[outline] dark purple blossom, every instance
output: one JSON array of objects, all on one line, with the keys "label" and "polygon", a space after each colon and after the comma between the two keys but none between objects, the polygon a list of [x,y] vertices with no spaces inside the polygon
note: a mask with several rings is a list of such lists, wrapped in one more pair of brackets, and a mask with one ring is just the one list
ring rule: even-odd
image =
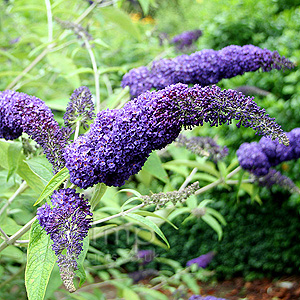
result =
[{"label": "dark purple blossom", "polygon": [[259,69],[265,72],[276,69],[294,68],[294,64],[284,57],[279,55],[276,51],[273,52],[267,49],[262,49],[252,45],[238,46],[232,45],[217,51],[209,49],[205,49],[190,55],[183,55],[170,59],[163,59],[153,62],[151,68],[142,67],[130,70],[123,78],[121,83],[122,87],[129,86],[131,95],[135,97],[152,88],[158,89],[162,89],[169,85],[177,83],[197,84],[204,86],[214,84],[225,78],[229,78],[249,72],[253,72]]},{"label": "dark purple blossom", "polygon": [[87,235],[91,224],[91,216],[90,207],[87,200],[86,200],[72,189],[62,189],[54,192],[51,198],[52,208],[47,203],[45,204],[37,210],[37,218],[41,226],[50,236],[53,243],[52,248],[58,258],[57,262],[59,266],[62,279],[67,289],[71,292],[75,290],[73,279],[75,274],[74,272],[77,268],[77,264],[76,260],[83,249],[82,242]]},{"label": "dark purple blossom", "polygon": [[186,147],[187,149],[196,154],[200,156],[206,156],[213,160],[215,162],[216,162],[222,159],[226,156],[228,155],[228,148],[226,147],[222,147],[217,144],[215,140],[209,137],[194,137],[188,138],[182,134],[180,134],[177,139],[176,141],[178,145]]},{"label": "dark purple blossom", "polygon": [[150,250],[139,250],[137,253],[137,257],[140,261],[141,260],[142,265],[145,265],[149,263],[154,259],[155,255],[154,251]]},{"label": "dark purple blossom", "polygon": [[16,139],[24,132],[26,133],[42,147],[47,158],[53,165],[55,171],[57,171],[64,166],[64,160],[62,154],[68,140],[70,134],[70,130],[65,128],[60,128],[58,124],[55,120],[53,114],[43,101],[33,96],[9,90],[0,92],[0,138],[4,138],[8,140]]},{"label": "dark purple blossom", "polygon": [[182,50],[190,48],[194,42],[196,42],[202,34],[202,31],[200,30],[194,30],[190,31],[186,31],[181,33],[182,34],[177,35],[172,38],[171,43],[175,45],[178,50]]},{"label": "dark purple blossom", "polygon": [[292,193],[300,193],[300,190],[291,179],[286,176],[282,175],[280,172],[273,169],[270,169],[267,175],[261,177],[257,177],[256,180],[257,180],[259,185],[261,186],[265,186],[269,188],[274,184],[278,185]]},{"label": "dark purple blossom", "polygon": [[156,92],[146,92],[128,103],[121,109],[106,110],[99,112],[90,130],[86,134],[81,136],[65,149],[66,167],[70,170],[70,181],[82,188],[86,188],[100,182],[115,186],[121,186],[131,175],[135,174],[141,169],[153,149],[161,149],[176,139],[182,128],[190,128],[201,125],[206,122],[213,126],[231,123],[234,119],[239,121],[237,126],[251,127],[260,134],[271,135],[273,139],[278,138],[287,145],[288,141],[282,130],[264,110],[259,108],[252,98],[244,96],[233,90],[221,90],[218,86],[206,87],[195,86],[190,88],[183,84],[176,84]]},{"label": "dark purple blossom", "polygon": [[206,254],[202,255],[198,257],[188,261],[186,264],[187,267],[193,265],[193,264],[197,264],[199,268],[206,268],[209,264],[215,255],[215,252],[211,251],[213,252],[209,252]]},{"label": "dark purple blossom", "polygon": [[65,126],[70,127],[74,127],[77,121],[82,125],[84,129],[88,128],[87,122],[95,117],[94,109],[94,105],[92,99],[92,95],[90,91],[86,86],[82,86],[74,91],[70,98],[70,102],[68,104],[66,111],[63,118],[65,123]]},{"label": "dark purple blossom", "polygon": [[188,300],[228,300],[224,298],[219,298],[212,296],[206,296],[195,295],[191,296]]},{"label": "dark purple blossom", "polygon": [[277,140],[273,140],[264,136],[258,143],[255,142],[242,144],[237,151],[237,154],[241,167],[257,176],[264,176],[268,174],[271,167],[279,164],[285,161],[288,161],[294,159],[298,159],[300,156],[300,128],[296,128],[286,134],[289,140],[289,145],[287,146],[280,144]]}]

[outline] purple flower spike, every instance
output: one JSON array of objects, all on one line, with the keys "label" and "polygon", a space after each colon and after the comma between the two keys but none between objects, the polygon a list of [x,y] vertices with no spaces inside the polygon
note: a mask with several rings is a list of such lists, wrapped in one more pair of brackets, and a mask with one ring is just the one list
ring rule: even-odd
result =
[{"label": "purple flower spike", "polygon": [[211,251],[213,252],[209,252],[206,254],[202,255],[198,257],[188,261],[186,265],[187,267],[193,265],[193,264],[197,264],[199,268],[206,268],[209,264],[215,255],[215,252]]},{"label": "purple flower spike", "polygon": [[0,138],[4,138],[7,140],[17,139],[24,131],[26,133],[42,147],[48,159],[53,165],[54,171],[57,171],[64,166],[64,160],[62,154],[70,134],[70,129],[60,128],[55,120],[53,114],[43,101],[33,96],[22,93],[7,90],[0,93]]},{"label": "purple flower spike", "polygon": [[154,259],[155,255],[154,251],[150,250],[139,250],[137,253],[137,258],[141,260],[143,266],[144,265],[145,265],[149,263]]},{"label": "purple flower spike", "polygon": [[195,295],[191,296],[188,300],[228,300],[224,298],[219,298],[212,296],[206,296]]},{"label": "purple flower spike", "polygon": [[200,30],[193,30],[191,31],[186,31],[178,35],[174,36],[172,40],[171,39],[171,43],[176,45],[176,47],[178,50],[182,50],[190,48],[194,42],[196,42],[202,34],[202,31]]},{"label": "purple flower spike", "polygon": [[[242,144],[237,151],[237,156],[242,167],[244,169],[252,173],[257,176],[264,176],[268,174],[271,167],[279,164],[285,161],[287,161],[300,158],[300,128],[296,128],[291,131],[285,134],[289,140],[289,145],[285,146],[279,143],[278,140],[273,140],[264,136],[258,143],[255,142]],[[276,176],[278,177],[278,173]]]},{"label": "purple flower spike", "polygon": [[52,248],[58,258],[57,262],[60,270],[62,280],[68,290],[72,292],[76,290],[73,283],[73,279],[75,275],[74,271],[77,269],[77,259],[82,250],[82,240],[87,236],[89,228],[91,227],[91,220],[92,214],[90,211],[90,207],[87,201],[72,189],[62,189],[53,193],[51,200],[53,207],[51,208],[49,204],[45,204],[37,210],[37,218],[41,226],[50,236],[53,243]]},{"label": "purple flower spike", "polygon": [[276,51],[273,52],[267,49],[262,49],[252,45],[238,46],[232,45],[217,51],[207,49],[188,55],[183,55],[170,59],[162,59],[154,62],[151,68],[141,67],[130,71],[123,76],[121,87],[129,86],[131,95],[135,97],[152,88],[158,89],[162,89],[169,85],[177,83],[197,84],[204,86],[214,84],[225,78],[229,78],[249,72],[253,72],[259,69],[265,72],[275,69],[293,68],[294,64],[284,57],[279,55]]},{"label": "purple flower spike", "polygon": [[63,118],[65,123],[65,126],[70,127],[75,127],[76,122],[80,122],[84,129],[88,129],[87,121],[92,120],[95,116],[94,109],[94,105],[92,99],[92,95],[90,91],[86,86],[82,86],[74,91],[70,98],[70,102],[68,104],[66,111]]},{"label": "purple flower spike", "polygon": [[141,169],[153,149],[161,149],[176,139],[183,127],[188,128],[201,125],[206,122],[213,126],[231,123],[234,119],[239,120],[238,126],[250,127],[260,134],[271,135],[273,139],[277,138],[287,145],[288,140],[280,127],[266,114],[264,110],[259,108],[252,98],[244,96],[233,90],[221,90],[218,86],[206,87],[195,86],[190,88],[183,84],[176,84],[156,92],[146,92],[128,103],[121,109],[106,110],[99,112],[90,130],[86,134],[81,136],[65,149],[66,167],[70,170],[70,181],[82,188],[86,188],[100,182],[110,185],[117,186],[122,186],[130,176],[137,173]]}]

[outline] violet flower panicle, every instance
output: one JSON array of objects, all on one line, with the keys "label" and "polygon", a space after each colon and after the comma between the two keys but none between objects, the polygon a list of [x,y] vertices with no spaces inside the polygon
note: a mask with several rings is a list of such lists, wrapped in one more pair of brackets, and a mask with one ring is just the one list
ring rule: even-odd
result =
[{"label": "violet flower panicle", "polygon": [[189,260],[186,264],[187,268],[188,267],[194,264],[198,264],[196,265],[200,268],[206,268],[209,264],[215,255],[216,253],[212,251],[210,252],[209,252],[196,258]]}]

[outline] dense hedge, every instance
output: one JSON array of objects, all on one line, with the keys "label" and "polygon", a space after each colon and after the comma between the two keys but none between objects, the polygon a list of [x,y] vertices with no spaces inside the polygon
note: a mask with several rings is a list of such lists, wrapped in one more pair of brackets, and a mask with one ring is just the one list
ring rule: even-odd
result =
[{"label": "dense hedge", "polygon": [[[200,220],[194,220],[181,224],[184,217],[183,215],[174,222],[179,227],[178,231],[166,224],[161,228],[166,235],[172,248],[168,251],[158,247],[149,246],[147,249],[154,249],[159,256],[169,258],[178,261],[184,265],[188,260],[210,251],[218,251],[208,269],[215,270],[217,278],[229,278],[235,276],[244,276],[249,279],[267,276],[281,276],[285,274],[299,274],[300,268],[300,262],[299,258],[300,248],[300,222],[299,215],[294,208],[281,206],[281,199],[265,202],[263,205],[241,203],[235,207],[231,207],[222,202],[216,203],[215,208],[219,210],[224,216],[228,223],[224,230],[223,238],[219,243],[216,233],[208,226]],[[112,244],[108,245],[104,245],[102,240],[97,240],[97,245],[102,251],[114,253],[117,247],[129,247],[125,242],[124,234],[119,236],[124,239],[115,244],[115,237],[111,237]],[[149,267],[163,268],[152,263]],[[133,270],[133,264],[128,270]],[[133,243],[133,236],[131,240]]]}]

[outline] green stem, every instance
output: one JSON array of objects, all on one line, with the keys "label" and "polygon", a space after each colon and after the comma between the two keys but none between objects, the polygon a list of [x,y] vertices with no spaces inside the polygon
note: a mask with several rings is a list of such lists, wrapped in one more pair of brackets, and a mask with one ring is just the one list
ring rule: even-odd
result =
[{"label": "green stem", "polygon": [[53,41],[53,21],[52,16],[51,5],[50,0],[45,0],[46,7],[47,13],[48,30],[48,41],[51,42]]}]

